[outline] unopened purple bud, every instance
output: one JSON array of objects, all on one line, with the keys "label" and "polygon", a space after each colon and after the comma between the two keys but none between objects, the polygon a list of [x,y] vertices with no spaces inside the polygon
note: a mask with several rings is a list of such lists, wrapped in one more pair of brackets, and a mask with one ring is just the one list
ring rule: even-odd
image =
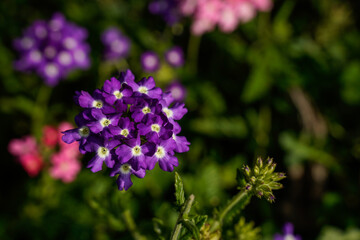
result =
[{"label": "unopened purple bud", "polygon": [[252,186],[249,184],[248,183],[245,187],[246,190],[249,191],[252,189]]},{"label": "unopened purple bud", "polygon": [[261,168],[263,167],[263,162],[260,156],[257,160],[257,165],[260,169]]}]

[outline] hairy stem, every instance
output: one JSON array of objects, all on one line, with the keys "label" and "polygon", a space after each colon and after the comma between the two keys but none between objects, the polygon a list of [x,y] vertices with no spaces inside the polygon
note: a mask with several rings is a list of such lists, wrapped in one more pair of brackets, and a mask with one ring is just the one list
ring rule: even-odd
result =
[{"label": "hairy stem", "polygon": [[173,240],[177,240],[179,237],[181,230],[182,226],[181,222],[185,217],[186,219],[188,215],[194,202],[195,196],[192,194],[191,194],[185,204],[180,213],[170,239]]},{"label": "hairy stem", "polygon": [[[211,232],[213,232],[219,229],[222,225],[225,218],[228,214],[230,212],[236,207],[237,208],[238,207],[237,205],[245,201],[247,197],[248,198],[251,197],[250,193],[247,191],[243,190],[241,191],[240,191],[220,213],[218,219],[212,224],[211,228]],[[244,206],[239,206],[242,207]]]}]

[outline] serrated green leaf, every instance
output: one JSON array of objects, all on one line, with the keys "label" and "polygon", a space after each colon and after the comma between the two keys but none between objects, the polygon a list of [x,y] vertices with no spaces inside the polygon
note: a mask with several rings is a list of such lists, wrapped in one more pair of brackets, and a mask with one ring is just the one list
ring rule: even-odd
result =
[{"label": "serrated green leaf", "polygon": [[183,219],[181,222],[184,226],[191,234],[196,240],[200,240],[200,232],[198,228],[194,222],[190,220],[186,219]]},{"label": "serrated green leaf", "polygon": [[176,204],[179,208],[180,207],[184,204],[185,200],[183,184],[183,182],[180,176],[176,171],[175,174],[175,190]]}]

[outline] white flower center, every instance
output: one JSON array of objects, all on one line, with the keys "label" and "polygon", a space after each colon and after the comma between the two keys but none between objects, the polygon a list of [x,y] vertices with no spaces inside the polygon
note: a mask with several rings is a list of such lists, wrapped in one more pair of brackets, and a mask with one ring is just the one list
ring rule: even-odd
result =
[{"label": "white flower center", "polygon": [[35,30],[35,34],[38,38],[42,39],[45,38],[47,34],[47,29],[46,31],[45,27],[41,26],[38,26]]},{"label": "white flower center", "polygon": [[177,99],[181,98],[182,94],[182,89],[179,87],[175,87],[171,89],[171,93],[173,98],[176,99]]},{"label": "white flower center", "polygon": [[34,41],[32,39],[28,37],[24,37],[21,41],[21,44],[23,48],[28,49],[32,47],[34,43]]},{"label": "white flower center", "polygon": [[146,106],[146,108],[145,106],[142,110],[143,114],[147,114],[151,112],[151,109],[150,108]]},{"label": "white flower center", "polygon": [[157,64],[157,58],[151,55],[152,56],[147,56],[144,60],[144,65],[148,68],[152,68],[156,66]]},{"label": "white flower center", "polygon": [[93,107],[99,109],[101,109],[103,106],[103,102],[100,100],[94,100],[92,104]]},{"label": "white flower center", "polygon": [[85,51],[80,50],[76,50],[74,53],[74,57],[76,61],[76,62],[80,63],[85,61],[86,57],[85,53],[83,52]]},{"label": "white flower center", "polygon": [[41,52],[37,50],[34,50],[30,52],[30,56],[31,60],[37,63],[41,61],[42,57],[42,56]]},{"label": "white flower center", "polygon": [[63,46],[64,44],[65,48],[70,49],[72,49],[76,47],[77,46],[77,42],[74,38],[70,37],[66,37],[63,42]]},{"label": "white flower center", "polygon": [[112,51],[117,53],[121,53],[124,52],[125,48],[125,44],[121,41],[117,39],[118,40],[113,41],[110,46]]},{"label": "white flower center", "polygon": [[102,158],[106,158],[109,154],[110,153],[108,149],[104,147],[99,147],[97,151],[98,156]]},{"label": "white flower center", "polygon": [[179,62],[180,61],[180,57],[178,53],[175,51],[171,51],[168,55],[169,62],[175,64]]},{"label": "white flower center", "polygon": [[110,125],[111,124],[111,120],[106,118],[104,118],[100,120],[100,125],[101,123],[102,127],[106,127]]},{"label": "white flower center", "polygon": [[83,126],[85,127],[80,128],[78,132],[79,133],[81,137],[88,137],[90,133],[89,128],[87,126]]},{"label": "white flower center", "polygon": [[62,51],[59,55],[59,62],[64,65],[69,65],[71,62],[71,56],[68,52]]},{"label": "white flower center", "polygon": [[45,56],[49,58],[54,58],[57,52],[55,48],[51,46],[49,46],[45,48],[44,53],[45,51]]},{"label": "white flower center", "polygon": [[137,145],[138,146],[133,147],[132,150],[132,155],[135,156],[140,156],[142,154],[141,149],[141,147]]},{"label": "white flower center", "polygon": [[173,116],[173,111],[169,109],[166,107],[164,108],[163,109],[164,114],[165,113],[168,118],[172,118]]},{"label": "white flower center", "polygon": [[145,94],[149,93],[148,92],[148,89],[144,86],[140,86],[138,89],[139,92]]},{"label": "white flower center", "polygon": [[130,134],[129,133],[128,129],[122,129],[120,133],[122,135],[125,137],[126,137]]},{"label": "white flower center", "polygon": [[165,149],[163,147],[159,146],[158,145],[156,152],[155,151],[155,156],[160,159],[164,157],[165,155]]},{"label": "white flower center", "polygon": [[293,235],[289,234],[287,234],[286,236],[285,234],[284,240],[295,240],[295,237]]},{"label": "white flower center", "polygon": [[57,67],[55,66],[57,65],[51,64],[47,64],[45,68],[45,74],[50,77],[54,77],[58,75],[59,71]]},{"label": "white flower center", "polygon": [[173,133],[172,137],[176,142],[176,135],[174,134]]},{"label": "white flower center", "polygon": [[158,133],[160,132],[160,126],[157,124],[152,124],[151,126],[151,130]]},{"label": "white flower center", "polygon": [[131,167],[130,164],[124,163],[126,164],[121,165],[119,170],[121,170],[119,171],[123,174],[127,174],[131,171]]},{"label": "white flower center", "polygon": [[121,99],[123,96],[123,94],[119,91],[117,90],[113,92],[113,96],[114,94],[117,99]]},{"label": "white flower center", "polygon": [[53,31],[57,31],[60,30],[61,26],[61,21],[56,19],[57,20],[51,20],[50,23],[50,27]]}]

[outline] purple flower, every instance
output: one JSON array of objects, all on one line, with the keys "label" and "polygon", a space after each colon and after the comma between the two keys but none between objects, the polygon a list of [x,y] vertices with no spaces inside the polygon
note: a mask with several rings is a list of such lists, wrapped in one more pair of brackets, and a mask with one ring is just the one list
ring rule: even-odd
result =
[{"label": "purple flower", "polygon": [[120,190],[126,190],[132,185],[131,174],[141,178],[145,176],[145,171],[153,169],[157,162],[163,171],[173,171],[174,167],[178,166],[178,161],[174,154],[178,152],[185,152],[189,150],[189,143],[185,137],[177,136],[181,131],[181,127],[177,122],[187,111],[183,104],[176,103],[170,92],[164,94],[161,89],[156,87],[154,79],[150,76],[135,83],[135,78],[131,71],[121,72],[119,78],[111,78],[105,81],[104,85],[101,89],[97,89],[91,94],[85,91],[79,91],[75,93],[74,101],[84,110],[75,117],[77,128],[65,131],[62,138],[64,142],[69,143],[76,141],[80,142],[80,153],[95,152],[95,156],[89,161],[88,166],[94,172],[100,171],[104,161],[108,168],[111,168],[111,176],[118,174],[117,183]]},{"label": "purple flower", "polygon": [[92,143],[87,146],[87,151],[90,152],[95,152],[96,154],[89,162],[87,166],[87,168],[91,168],[92,173],[93,172],[97,172],[101,170],[102,170],[102,166],[104,161],[108,168],[112,168],[115,164],[115,158],[111,152],[111,150],[119,144],[118,140],[106,141],[94,137]]},{"label": "purple flower", "polygon": [[141,63],[142,69],[146,72],[153,72],[157,71],[160,67],[160,60],[158,56],[155,52],[149,51],[145,52],[141,55]]},{"label": "purple flower", "polygon": [[181,14],[179,10],[179,1],[177,0],[155,0],[149,4],[149,11],[153,14],[157,15],[161,15],[164,19],[169,25],[172,25],[178,22],[181,17]]},{"label": "purple flower", "polygon": [[162,90],[159,88],[155,86],[155,82],[153,78],[154,77],[149,76],[151,77],[141,79],[138,83],[132,82],[134,83],[129,83],[129,84],[137,95],[145,95],[151,97],[149,98],[154,98],[160,100],[162,96]]},{"label": "purple flower", "polygon": [[301,240],[301,237],[298,235],[294,235],[294,228],[293,224],[288,222],[289,223],[285,223],[283,227],[283,235],[276,233],[278,234],[275,234],[273,239],[276,240]]},{"label": "purple flower", "polygon": [[79,27],[72,23],[66,21],[65,17],[59,13],[55,13],[49,23],[41,20],[36,21],[29,27],[25,30],[23,36],[14,40],[14,48],[20,53],[20,59],[16,61],[14,65],[17,70],[24,71],[34,71],[44,79],[46,84],[50,86],[58,85],[59,79],[66,78],[67,74],[75,69],[84,69],[88,68],[90,64],[89,53],[90,47],[84,42],[87,37],[87,31]]},{"label": "purple flower", "polygon": [[127,190],[132,186],[131,175],[134,175],[139,178],[144,178],[145,174],[146,173],[144,169],[140,169],[137,171],[134,170],[130,164],[126,163],[124,164],[118,163],[113,167],[115,168],[111,169],[110,176],[112,177],[118,174],[120,174],[119,175],[116,182],[117,182],[118,188],[120,190]]},{"label": "purple flower", "polygon": [[121,164],[128,163],[137,171],[141,168],[146,168],[145,161],[146,157],[150,156],[154,154],[155,148],[154,144],[150,143],[146,143],[142,145],[141,142],[140,136],[139,134],[136,138],[128,140],[125,144],[120,145],[115,151],[119,158]]},{"label": "purple flower", "polygon": [[166,51],[165,55],[165,59],[171,66],[175,67],[179,67],[184,65],[184,55],[183,50],[178,46],[174,46],[176,47],[170,48],[170,49]]},{"label": "purple flower", "polygon": [[105,54],[104,52],[105,59],[110,60],[116,60],[118,59],[127,57],[129,55],[131,44],[129,38],[123,35],[117,28],[113,27],[111,27],[104,31],[101,37],[102,42],[105,46]]},{"label": "purple flower", "polygon": [[109,80],[106,80],[104,84],[103,89],[104,92],[102,94],[105,100],[108,104],[113,105],[117,100],[121,100],[122,98],[126,98],[131,96],[133,92],[132,88],[125,83],[122,84],[119,80],[113,77]]},{"label": "purple flower", "polygon": [[166,90],[171,92],[171,95],[174,101],[179,102],[183,102],[186,96],[186,90],[184,86],[179,82],[177,81],[173,81],[172,83],[167,86]]},{"label": "purple flower", "polygon": [[146,163],[149,170],[152,170],[157,162],[159,162],[159,165],[162,170],[171,172],[172,170],[173,172],[174,167],[178,166],[178,161],[177,159],[174,155],[174,150],[176,147],[175,141],[171,138],[167,140],[159,140],[154,154],[153,156],[146,159]]}]

